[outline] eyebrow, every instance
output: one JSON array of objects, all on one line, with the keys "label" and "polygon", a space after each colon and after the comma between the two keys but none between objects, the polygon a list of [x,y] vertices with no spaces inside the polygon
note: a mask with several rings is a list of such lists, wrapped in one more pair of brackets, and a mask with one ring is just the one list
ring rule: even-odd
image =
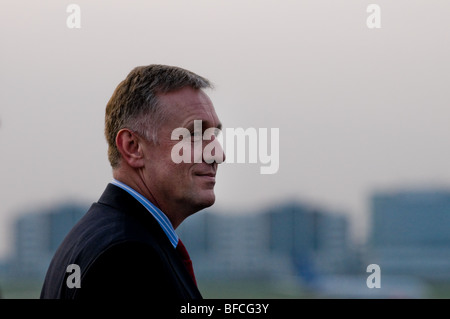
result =
[{"label": "eyebrow", "polygon": [[[191,121],[187,126],[186,124],[186,128],[189,130],[193,130],[194,128],[194,121]],[[222,123],[220,122],[214,127],[220,130],[222,130]],[[210,122],[202,120],[202,128],[205,129],[205,127],[203,127],[203,123],[209,124],[208,123]]]}]

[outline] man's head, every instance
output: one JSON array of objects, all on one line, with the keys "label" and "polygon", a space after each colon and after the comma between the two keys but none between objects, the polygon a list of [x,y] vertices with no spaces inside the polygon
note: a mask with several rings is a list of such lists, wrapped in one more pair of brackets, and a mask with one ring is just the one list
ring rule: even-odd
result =
[{"label": "man's head", "polygon": [[199,163],[173,163],[171,155],[172,147],[180,141],[171,139],[172,130],[181,127],[193,132],[194,120],[202,120],[203,130],[213,127],[220,129],[221,125],[210,99],[202,89],[211,87],[210,81],[189,71],[176,67],[160,65],[151,65],[133,69],[126,78],[119,84],[107,105],[105,116],[105,134],[108,144],[108,155],[115,177],[130,185],[157,205],[170,219],[175,228],[184,218],[199,210],[212,205],[215,201],[214,188],[217,163],[208,164],[204,159]]},{"label": "man's head", "polygon": [[185,87],[190,87],[194,89],[212,88],[210,82],[206,79],[187,70],[177,67],[161,65],[148,65],[134,68],[122,82],[117,87],[109,101],[106,108],[105,125],[105,134],[108,144],[108,157],[112,167],[115,168],[119,165],[121,157],[115,142],[116,136],[119,131],[124,128],[129,128],[151,140],[156,143],[158,138],[157,133],[158,129],[166,118],[166,108],[160,103],[159,96],[165,93],[172,92]]}]

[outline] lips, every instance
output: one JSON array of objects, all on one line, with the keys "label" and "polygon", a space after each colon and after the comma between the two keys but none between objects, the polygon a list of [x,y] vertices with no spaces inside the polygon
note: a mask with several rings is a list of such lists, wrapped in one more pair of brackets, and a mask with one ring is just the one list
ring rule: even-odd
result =
[{"label": "lips", "polygon": [[215,179],[216,173],[214,172],[210,172],[211,171],[207,172],[197,172],[195,175],[195,176],[201,178],[199,179],[208,183],[212,183],[212,185],[215,184],[216,180]]},{"label": "lips", "polygon": [[214,177],[217,175],[214,173],[198,173],[195,175],[200,176]]}]

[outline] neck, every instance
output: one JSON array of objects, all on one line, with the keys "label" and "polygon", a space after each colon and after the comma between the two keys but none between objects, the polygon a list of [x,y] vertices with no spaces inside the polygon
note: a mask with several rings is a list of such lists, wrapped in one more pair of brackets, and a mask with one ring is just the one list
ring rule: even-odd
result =
[{"label": "neck", "polygon": [[158,208],[167,216],[171,223],[174,229],[175,229],[183,222],[185,218],[191,214],[191,213],[185,211],[187,206],[183,205],[178,205],[173,201],[166,201],[158,197],[152,190],[138,174],[134,171],[123,170],[119,168],[113,170],[113,178],[123,183],[132,188],[136,191],[142,195],[154,205]]}]

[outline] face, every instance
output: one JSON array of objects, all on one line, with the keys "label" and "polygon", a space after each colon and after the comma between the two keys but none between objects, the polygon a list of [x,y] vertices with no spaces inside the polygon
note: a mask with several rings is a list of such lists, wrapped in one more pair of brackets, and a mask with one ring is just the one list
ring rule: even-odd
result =
[{"label": "face", "polygon": [[[208,164],[203,156],[201,160],[194,158],[194,142],[190,140],[192,153],[190,163],[181,162],[177,164],[172,159],[171,153],[174,146],[181,140],[171,140],[172,131],[178,128],[184,128],[194,133],[194,120],[201,120],[203,132],[209,128],[222,128],[210,99],[203,91],[190,88],[184,88],[177,91],[164,94],[158,97],[168,113],[158,132],[158,143],[146,142],[144,150],[145,164],[142,170],[142,178],[151,194],[163,211],[178,209],[180,213],[188,215],[212,205],[215,200],[214,188],[216,180],[215,180],[218,164],[215,162]],[[202,141],[203,148],[212,141]]]}]

